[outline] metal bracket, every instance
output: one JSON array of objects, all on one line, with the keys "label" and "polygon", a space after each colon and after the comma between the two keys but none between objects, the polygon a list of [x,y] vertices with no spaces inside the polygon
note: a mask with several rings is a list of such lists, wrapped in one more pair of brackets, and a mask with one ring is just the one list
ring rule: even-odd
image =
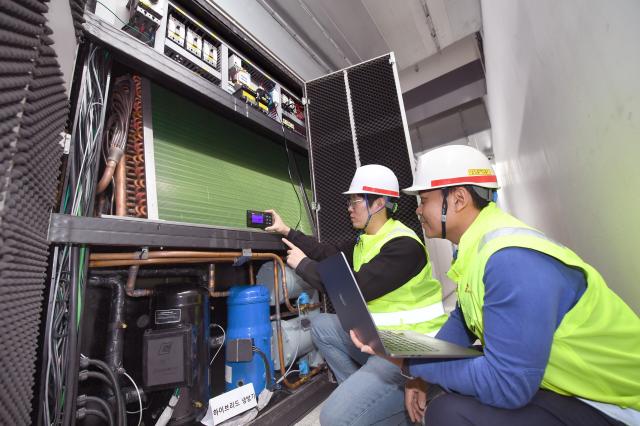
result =
[{"label": "metal bracket", "polygon": [[392,52],[392,54],[390,54],[389,59],[389,64],[394,64],[396,62],[395,57]]},{"label": "metal bracket", "polygon": [[236,258],[233,264],[233,266],[240,266],[244,264],[252,259],[252,250],[249,248],[245,248],[243,249],[242,250],[242,255]]},{"label": "metal bracket", "polygon": [[136,252],[136,257],[140,260],[145,260],[149,258],[149,247],[142,247],[140,251]]},{"label": "metal bracket", "polygon": [[302,97],[301,101],[302,105],[306,106],[306,105],[310,104],[310,102],[306,97]]},{"label": "metal bracket", "polygon": [[314,201],[312,201],[311,204],[311,209],[315,211],[319,211],[321,207],[320,204]]}]

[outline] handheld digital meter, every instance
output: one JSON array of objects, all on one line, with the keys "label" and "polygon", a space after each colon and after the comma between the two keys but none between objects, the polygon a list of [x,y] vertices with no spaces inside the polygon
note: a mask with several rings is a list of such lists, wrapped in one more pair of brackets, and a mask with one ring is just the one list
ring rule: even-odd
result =
[{"label": "handheld digital meter", "polygon": [[247,221],[247,227],[258,228],[263,229],[272,225],[273,223],[273,217],[271,213],[263,212],[261,211],[247,210],[246,223]]}]

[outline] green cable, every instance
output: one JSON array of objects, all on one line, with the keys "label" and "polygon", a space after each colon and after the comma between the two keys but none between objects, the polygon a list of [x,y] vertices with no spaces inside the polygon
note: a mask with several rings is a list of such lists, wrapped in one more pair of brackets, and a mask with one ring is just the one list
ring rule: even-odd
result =
[{"label": "green cable", "polygon": [[66,207],[69,200],[70,194],[70,187],[71,186],[67,185],[66,193],[63,202],[62,211],[63,213],[66,211]]},{"label": "green cable", "polygon": [[79,328],[82,312],[82,290],[83,292],[82,284],[84,280],[84,262],[86,250],[86,246],[83,246],[80,250],[79,264],[78,266],[79,270],[78,283],[78,299],[77,322],[77,326],[79,330]]}]

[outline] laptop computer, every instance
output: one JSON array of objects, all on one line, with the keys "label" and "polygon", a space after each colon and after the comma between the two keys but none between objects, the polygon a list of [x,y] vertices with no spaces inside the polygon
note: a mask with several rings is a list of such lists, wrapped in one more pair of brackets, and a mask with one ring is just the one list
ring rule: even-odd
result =
[{"label": "laptop computer", "polygon": [[401,358],[459,359],[483,355],[478,351],[408,330],[378,330],[369,311],[365,300],[360,290],[344,253],[340,252],[318,263],[318,270],[325,288],[343,328],[348,333],[353,330],[360,341],[370,346],[375,352]]}]

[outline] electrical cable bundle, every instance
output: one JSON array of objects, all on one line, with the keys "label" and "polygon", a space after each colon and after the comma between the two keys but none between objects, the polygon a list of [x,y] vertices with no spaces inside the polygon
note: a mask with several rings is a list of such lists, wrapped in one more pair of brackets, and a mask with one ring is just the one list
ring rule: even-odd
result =
[{"label": "electrical cable bundle", "polygon": [[[79,365],[82,369],[79,373],[79,380],[82,381],[93,379],[99,380],[112,389],[116,401],[115,412],[115,416],[111,413],[111,409],[108,406],[104,413],[106,419],[111,417],[111,424],[119,426],[126,426],[126,414],[125,401],[121,391],[117,377],[107,364],[102,361],[81,357]],[[75,413],[77,418],[88,413],[99,417],[101,416],[86,409],[83,412],[82,409]],[[78,399],[81,403],[91,398],[95,401],[101,399],[96,397],[87,397],[83,395]],[[89,367],[94,367],[102,371],[99,372],[87,370]],[[117,419],[114,424],[113,418]],[[104,406],[100,402],[99,405]]]},{"label": "electrical cable bundle", "polygon": [[[76,415],[76,394],[78,378],[79,353],[78,334],[80,323],[88,253],[88,248],[68,244],[54,248],[48,315],[44,339],[44,361],[41,423],[48,425],[59,424],[69,424]],[[60,212],[78,216],[91,215],[93,208],[97,167],[99,158],[110,77],[109,53],[89,44],[84,63],[83,74],[73,126],[70,155],[65,187]]]}]

